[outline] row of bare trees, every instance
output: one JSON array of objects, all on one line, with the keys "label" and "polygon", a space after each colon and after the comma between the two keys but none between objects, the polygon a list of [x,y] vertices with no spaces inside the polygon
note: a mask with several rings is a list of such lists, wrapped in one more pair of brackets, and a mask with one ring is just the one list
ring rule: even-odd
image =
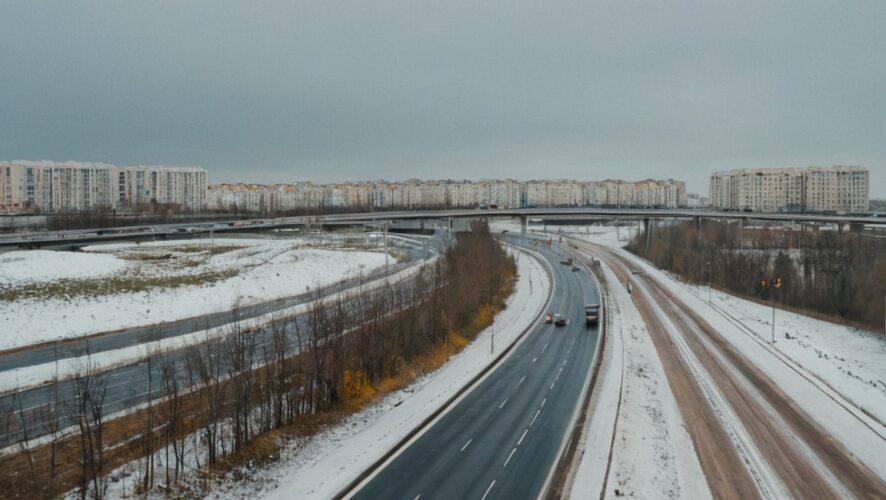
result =
[{"label": "row of bare trees", "polygon": [[[635,237],[627,248],[634,253],[649,260],[659,267],[676,273],[688,281],[705,284],[711,282],[714,287],[744,296],[770,299],[785,305],[805,309],[867,326],[875,330],[882,329],[886,291],[886,239],[868,233],[836,230],[817,230],[785,228],[747,228],[736,222],[704,221],[699,225],[689,222],[654,226]],[[761,281],[776,278],[781,278],[783,285],[777,290],[761,288]]]},{"label": "row of bare trees", "polygon": [[[51,496],[75,487],[82,498],[105,498],[110,471],[140,456],[138,479],[132,483],[141,491],[180,488],[183,476],[192,488],[194,475],[184,472],[210,469],[250,457],[256,438],[276,429],[323,420],[323,416],[354,410],[367,401],[384,381],[401,376],[413,360],[448,342],[451,334],[470,335],[469,328],[481,308],[500,304],[516,272],[514,262],[493,239],[485,225],[476,225],[470,233],[462,233],[441,258],[423,266],[412,278],[390,285],[370,287],[312,302],[308,310],[300,316],[281,318],[255,330],[231,326],[219,336],[180,351],[151,353],[142,365],[147,372],[147,405],[135,415],[108,422],[105,400],[109,386],[105,375],[89,371],[75,381],[76,397],[49,407],[67,408],[67,423],[76,422],[76,435],[53,435],[47,445],[24,447],[18,463],[20,475],[9,482],[16,492],[31,496]],[[46,423],[62,428],[58,415],[47,415]],[[50,471],[61,479],[50,487],[45,478]],[[50,448],[65,450],[62,454],[49,452]],[[0,465],[0,472],[8,469],[9,463]],[[31,415],[31,427],[39,419]],[[22,429],[30,427],[22,417]]]}]

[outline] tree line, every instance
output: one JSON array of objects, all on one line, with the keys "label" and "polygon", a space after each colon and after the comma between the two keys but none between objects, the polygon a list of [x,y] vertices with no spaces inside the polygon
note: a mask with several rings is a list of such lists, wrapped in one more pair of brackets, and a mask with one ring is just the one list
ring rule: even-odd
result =
[{"label": "tree line", "polygon": [[[195,486],[183,483],[186,470],[211,471],[256,452],[255,444],[274,431],[324,421],[324,415],[346,414],[359,408],[405,372],[415,370],[414,361],[459,338],[472,337],[491,319],[487,311],[501,309],[516,277],[516,265],[481,223],[470,232],[458,233],[456,241],[440,258],[422,266],[412,278],[377,288],[368,287],[312,302],[304,315],[277,319],[259,330],[229,326],[219,337],[174,353],[148,353],[144,366],[147,371],[149,400],[145,408],[121,419],[109,420],[105,403],[109,375],[86,368],[75,377],[74,396],[45,406],[28,420],[21,405],[7,416],[7,428],[18,426],[21,435],[20,452],[0,460],[0,486],[15,496],[53,497],[73,488],[81,498],[106,498],[111,470],[139,458],[135,490],[143,492],[159,488],[170,493]],[[45,443],[35,446],[31,435],[36,427],[50,430]],[[74,423],[75,434],[61,433],[61,428]]]},{"label": "tree line", "polygon": [[[689,221],[672,224],[654,224],[639,233],[627,246],[628,250],[650,261],[658,267],[675,273],[687,281],[702,284],[711,283],[716,288],[747,297],[774,301],[785,306],[800,308],[879,331],[883,328],[886,288],[886,239],[867,232],[785,228],[748,228],[737,222],[703,220],[699,225]],[[771,280],[780,277],[782,286],[776,289],[771,286]]]}]

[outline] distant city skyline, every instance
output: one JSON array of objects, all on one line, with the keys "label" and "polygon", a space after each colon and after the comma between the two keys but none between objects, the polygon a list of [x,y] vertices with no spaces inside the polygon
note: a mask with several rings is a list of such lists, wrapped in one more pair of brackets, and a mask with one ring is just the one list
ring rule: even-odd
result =
[{"label": "distant city skyline", "polygon": [[856,165],[871,169],[871,197],[886,198],[886,68],[881,59],[886,50],[886,2],[839,4],[817,0],[803,3],[701,3],[664,6],[657,2],[557,4],[514,3],[507,8],[458,2],[357,5],[345,2],[228,2],[212,3],[9,2],[0,6],[0,65],[0,158],[95,161],[117,164],[200,165],[210,170],[213,182],[263,182],[490,178],[587,180],[665,178],[685,179],[689,192],[706,194],[709,174],[728,169]]}]

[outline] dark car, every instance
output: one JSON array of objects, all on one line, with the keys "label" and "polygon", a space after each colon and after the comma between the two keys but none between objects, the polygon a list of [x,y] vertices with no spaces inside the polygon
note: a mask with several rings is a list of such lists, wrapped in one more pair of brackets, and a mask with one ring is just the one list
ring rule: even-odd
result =
[{"label": "dark car", "polygon": [[565,318],[564,318],[558,314],[558,315],[555,316],[555,320],[554,322],[555,326],[560,327],[565,326],[567,322]]}]

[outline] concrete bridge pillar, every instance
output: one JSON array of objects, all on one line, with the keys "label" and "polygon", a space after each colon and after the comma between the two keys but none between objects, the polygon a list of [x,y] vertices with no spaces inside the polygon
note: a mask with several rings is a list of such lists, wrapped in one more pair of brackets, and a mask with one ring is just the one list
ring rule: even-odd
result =
[{"label": "concrete bridge pillar", "polygon": [[528,222],[528,218],[525,216],[520,216],[521,235],[526,235],[527,231]]},{"label": "concrete bridge pillar", "polygon": [[849,224],[849,228],[850,232],[858,234],[862,233],[864,228],[864,224],[859,222],[853,222]]}]

